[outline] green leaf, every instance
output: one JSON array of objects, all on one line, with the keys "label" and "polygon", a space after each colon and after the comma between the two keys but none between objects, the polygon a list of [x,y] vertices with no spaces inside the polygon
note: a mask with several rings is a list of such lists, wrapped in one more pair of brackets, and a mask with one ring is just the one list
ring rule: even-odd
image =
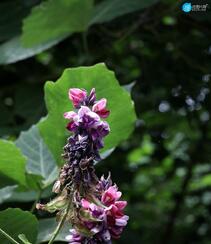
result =
[{"label": "green leaf", "polygon": [[4,140],[0,140],[0,171],[2,174],[15,181],[22,185],[26,185],[25,166],[26,162],[26,158],[22,155],[21,151],[17,148],[15,144],[9,141]]},{"label": "green leaf", "polygon": [[108,22],[120,16],[136,11],[143,9],[157,2],[159,0],[104,0],[95,7],[93,13],[92,18],[89,24],[90,25],[98,23],[101,23]]},{"label": "green leaf", "polygon": [[31,14],[25,19],[23,23],[23,27],[22,42],[24,46],[29,47],[40,44],[71,33],[76,32],[80,32],[86,30],[88,21],[89,21],[92,12],[93,0],[49,0],[44,2],[43,2],[38,6],[34,7]]},{"label": "green leaf", "polygon": [[[58,224],[58,223],[55,218],[50,218],[46,219],[43,219],[39,221],[39,232],[37,240],[37,243],[41,243],[49,241],[52,236],[53,231],[55,230]],[[69,233],[69,229],[71,229],[71,228],[70,224],[66,223],[62,228],[57,236],[55,240],[58,241],[64,241],[66,242],[65,238]]]},{"label": "green leaf", "polygon": [[16,62],[33,56],[55,45],[65,38],[66,38],[66,35],[54,39],[48,42],[43,43],[32,47],[33,48],[25,48],[21,43],[20,38],[19,36],[15,37],[8,41],[0,45],[0,51],[1,55],[0,56],[0,64],[7,64]]},{"label": "green leaf", "polygon": [[[13,209],[9,208],[9,209],[2,211],[0,211],[0,228],[2,229],[18,242],[18,234],[23,233],[27,238],[30,242],[35,243],[37,238],[38,222],[35,216],[29,212],[16,208]],[[0,243],[5,244],[11,244],[11,242],[7,240],[4,236],[0,235]]]},{"label": "green leaf", "polygon": [[17,187],[17,185],[13,185],[15,186],[8,186],[0,189],[0,204],[1,204],[6,200],[10,198]]},{"label": "green leaf", "polygon": [[42,137],[54,155],[57,161],[61,163],[61,157],[62,149],[66,141],[66,139],[70,134],[66,129],[67,122],[63,117],[63,113],[72,109],[73,109],[72,105],[68,97],[68,89],[75,87],[83,88],[89,91],[94,87],[96,89],[97,99],[106,98],[108,102],[108,108],[110,109],[111,113],[107,120],[110,126],[111,130],[110,134],[105,139],[105,146],[103,152],[118,145],[122,141],[128,138],[133,129],[136,117],[135,115],[133,103],[128,92],[119,85],[113,72],[107,69],[103,63],[92,66],[66,69],[59,80],[56,82],[47,82],[45,86],[45,98],[48,111],[48,115],[45,120],[40,122],[38,126],[41,132]]},{"label": "green leaf", "polygon": [[[6,201],[9,202],[31,202],[36,200],[38,195],[38,192],[36,191],[28,191],[22,192],[24,191],[20,191],[16,190],[18,191],[13,192],[12,196]],[[40,199],[50,198],[53,194],[52,192],[52,188],[51,186],[47,188],[42,192]]]},{"label": "green leaf", "polygon": [[41,184],[45,187],[49,185],[53,182],[54,182],[58,175],[58,168],[52,155],[48,148],[41,137],[39,131],[39,130],[34,124],[28,131],[24,132],[22,132],[16,142],[16,145],[20,148],[22,152],[27,158],[27,162],[26,169],[28,173],[40,176],[42,177],[42,181]]}]

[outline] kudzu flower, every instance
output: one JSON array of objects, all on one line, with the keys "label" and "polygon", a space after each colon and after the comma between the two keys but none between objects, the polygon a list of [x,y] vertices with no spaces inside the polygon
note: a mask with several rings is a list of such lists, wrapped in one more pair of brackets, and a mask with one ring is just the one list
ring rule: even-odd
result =
[{"label": "kudzu flower", "polygon": [[65,160],[65,165],[61,168],[58,180],[54,183],[53,191],[59,195],[46,205],[42,204],[37,204],[37,209],[46,210],[50,212],[57,212],[59,219],[65,218],[71,223],[72,227],[69,234],[65,239],[72,244],[84,244],[111,243],[111,238],[118,239],[127,223],[129,217],[123,213],[128,202],[120,200],[122,194],[114,183],[113,186],[110,174],[106,179],[103,175],[99,180],[95,173],[94,163],[100,159],[99,151],[103,146],[103,139],[109,134],[110,130],[108,123],[102,119],[108,118],[110,112],[106,107],[108,101],[104,98],[97,101],[94,87],[89,94],[85,90],[74,88],[69,90],[69,98],[73,104],[75,111],[69,111],[64,113],[64,118],[68,120],[67,129],[73,134],[67,139],[67,143],[64,147],[64,152],[62,156]]},{"label": "kudzu flower", "polygon": [[70,89],[69,92],[69,99],[72,101],[75,108],[79,108],[81,103],[83,103],[84,99],[85,101],[86,95],[87,97],[86,91],[76,88],[72,89]]},{"label": "kudzu flower", "polygon": [[80,216],[80,220],[79,225],[74,226],[77,229],[71,229],[70,232],[71,234],[66,237],[69,243],[103,243],[110,242],[111,238],[118,239],[122,233],[123,229],[126,225],[129,218],[127,215],[124,215],[123,211],[126,206],[127,202],[125,201],[118,201],[121,196],[121,192],[118,189],[116,185],[110,187],[101,194],[101,201],[98,199],[93,199],[93,202],[89,202],[89,201],[83,198],[81,201]]},{"label": "kudzu flower", "polygon": [[67,126],[67,129],[71,131],[76,133],[80,133],[82,135],[87,135],[91,137],[97,148],[101,148],[103,147],[103,143],[102,139],[108,134],[110,130],[109,126],[107,122],[101,120],[100,116],[94,112],[90,110],[90,108],[86,106],[81,106],[80,110],[79,108],[77,115],[74,111],[66,112],[64,115],[65,118],[70,120],[70,121]]},{"label": "kudzu flower", "polygon": [[105,98],[103,98],[93,105],[92,110],[92,111],[96,113],[102,118],[106,118],[108,117],[110,112],[108,112],[110,111],[106,109],[106,105],[107,101]]}]

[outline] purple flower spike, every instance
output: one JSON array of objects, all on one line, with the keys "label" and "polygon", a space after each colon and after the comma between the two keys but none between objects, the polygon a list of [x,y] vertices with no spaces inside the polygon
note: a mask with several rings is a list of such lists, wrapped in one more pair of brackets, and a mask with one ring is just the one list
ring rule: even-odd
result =
[{"label": "purple flower spike", "polygon": [[37,208],[51,212],[58,212],[57,216],[61,218],[64,216],[64,212],[68,211],[66,222],[71,224],[72,228],[69,235],[65,238],[69,244],[112,244],[112,239],[118,239],[127,224],[129,217],[123,213],[128,202],[120,200],[122,194],[118,189],[116,185],[112,185],[110,173],[106,179],[103,175],[100,179],[96,176],[94,167],[95,161],[100,160],[99,150],[103,147],[103,140],[109,134],[110,130],[109,124],[103,120],[108,117],[110,112],[106,107],[108,101],[104,98],[97,101],[94,87],[88,96],[85,90],[74,88],[69,90],[69,98],[73,103],[75,110],[64,113],[64,118],[68,120],[67,129],[71,132],[71,136],[67,139],[67,143],[64,147],[63,157],[65,161],[65,165],[61,168],[59,177],[53,187],[53,192],[59,195],[47,204],[37,204]]}]

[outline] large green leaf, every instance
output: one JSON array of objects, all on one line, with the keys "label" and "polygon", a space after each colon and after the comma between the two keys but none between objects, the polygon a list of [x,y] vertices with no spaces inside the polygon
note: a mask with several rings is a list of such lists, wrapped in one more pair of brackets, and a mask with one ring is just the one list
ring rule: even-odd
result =
[{"label": "large green leaf", "polygon": [[[15,191],[7,201],[8,202],[31,202],[36,200],[38,196],[38,192],[36,191]],[[52,191],[52,187],[50,186],[46,188],[45,188],[42,193],[40,197],[40,199],[44,199],[49,198],[53,195]]]},{"label": "large green leaf", "polygon": [[[55,218],[47,218],[49,219],[44,219],[39,221],[39,232],[37,240],[37,243],[41,243],[49,241],[52,236],[52,234],[56,228],[58,224],[58,223]],[[58,241],[64,241],[66,242],[65,238],[69,233],[69,229],[71,228],[70,224],[66,223],[62,228],[57,236],[55,240]]]},{"label": "large green leaf", "polygon": [[[20,234],[24,234],[30,242],[35,243],[37,238],[38,222],[35,216],[28,212],[17,208],[11,209],[12,208],[3,211],[0,211],[0,228],[4,230],[6,232],[17,241],[19,241],[18,236]],[[0,234],[0,243],[3,244],[11,244],[10,240],[5,239],[5,237]]]},{"label": "large green leaf", "polygon": [[62,40],[67,36],[65,35],[54,39],[48,42],[42,43],[38,45],[34,46],[30,48],[23,47],[22,43],[21,45],[20,37],[18,36],[0,45],[0,64],[7,64],[16,62],[33,56],[51,47],[56,44]]},{"label": "large green leaf", "polygon": [[101,23],[107,22],[112,20],[120,16],[148,7],[153,4],[157,2],[159,0],[104,0],[95,7],[94,10],[90,24]]},{"label": "large green leaf", "polygon": [[26,158],[22,155],[21,151],[17,148],[15,144],[9,141],[4,140],[0,140],[0,171],[2,174],[15,181],[22,185],[26,185],[25,166],[26,162]]},{"label": "large green leaf", "polygon": [[22,152],[27,158],[27,162],[26,169],[28,173],[40,176],[42,177],[42,181],[41,184],[45,187],[49,185],[53,182],[54,182],[58,175],[58,168],[52,155],[45,143],[40,135],[39,129],[34,125],[28,131],[24,132],[22,132],[16,142],[16,145],[20,148]]},{"label": "large green leaf", "polygon": [[105,97],[108,101],[108,107],[112,112],[107,120],[111,128],[110,134],[106,137],[104,150],[110,149],[118,145],[121,141],[127,139],[133,129],[135,119],[136,119],[133,103],[128,92],[119,85],[113,72],[107,69],[105,65],[101,63],[90,67],[83,67],[66,69],[57,82],[47,82],[45,86],[45,98],[48,111],[48,117],[39,124],[39,128],[44,139],[44,140],[56,158],[58,162],[61,162],[61,155],[63,147],[69,134],[65,127],[66,127],[67,122],[63,117],[64,112],[73,109],[72,105],[68,97],[68,89],[75,87],[83,88],[89,91],[94,87],[96,91],[98,99]]},{"label": "large green leaf", "polygon": [[34,7],[31,14],[24,20],[23,27],[22,42],[24,46],[29,47],[46,42],[70,33],[83,31],[87,28],[87,24],[90,18],[92,12],[93,0],[49,0],[41,3],[39,6]]},{"label": "large green leaf", "polygon": [[13,185],[15,186],[8,186],[0,189],[0,204],[1,204],[5,201],[10,198],[17,187],[17,185]]}]

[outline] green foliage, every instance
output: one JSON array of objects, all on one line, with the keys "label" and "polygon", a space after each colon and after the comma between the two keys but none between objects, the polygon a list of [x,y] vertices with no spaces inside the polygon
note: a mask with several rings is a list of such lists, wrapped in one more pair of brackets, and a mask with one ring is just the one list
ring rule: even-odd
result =
[{"label": "green foliage", "polygon": [[108,108],[111,110],[111,114],[107,120],[110,126],[111,130],[110,134],[106,137],[104,151],[112,148],[118,145],[121,141],[127,139],[131,132],[132,132],[135,120],[135,115],[132,100],[131,102],[130,96],[124,89],[120,87],[112,71],[108,70],[104,64],[98,64],[91,67],[83,67],[68,69],[67,68],[57,82],[47,82],[45,86],[45,98],[48,111],[48,117],[39,123],[39,127],[42,137],[57,160],[58,164],[62,164],[61,159],[62,148],[65,143],[68,133],[65,127],[67,122],[63,117],[64,112],[72,110],[72,105],[68,97],[68,88],[75,87],[83,88],[89,91],[94,87],[96,88],[97,97],[105,97],[108,101]]},{"label": "green foliage", "polygon": [[10,198],[17,187],[17,185],[13,186],[7,186],[3,188],[0,189],[0,204],[1,204],[6,200]]},{"label": "green foliage", "polygon": [[0,140],[0,149],[1,147],[0,154],[0,173],[8,177],[21,185],[26,185],[25,167],[26,163],[26,159],[21,153],[19,149],[11,142],[4,140]]},{"label": "green foliage", "polygon": [[154,151],[154,146],[149,136],[145,136],[141,144],[140,148],[137,148],[132,151],[128,154],[128,160],[130,164],[131,167],[136,166],[141,164],[145,164],[150,162],[150,157]]},{"label": "green foliage", "polygon": [[[31,0],[26,3],[17,0],[0,4],[0,10],[3,14],[0,19],[0,23],[2,22],[0,30],[2,40],[1,41],[5,39],[5,41],[0,47],[0,64],[7,64],[19,61],[33,56],[55,45],[63,40],[72,33],[84,31],[93,24],[107,22],[116,18],[122,15],[143,9],[157,2],[157,0],[143,1],[136,0],[132,1],[125,0],[103,1],[93,7],[93,0],[49,0],[37,5],[39,1]],[[32,7],[32,11],[27,17],[27,14]],[[16,15],[15,21],[13,21],[13,16]],[[20,36],[21,30],[22,26],[23,33]],[[83,14],[81,11],[83,8]]]},{"label": "green foliage", "polygon": [[143,9],[157,2],[159,0],[141,0],[143,1],[137,0],[105,0],[101,2],[95,7],[94,11],[90,24],[101,23],[107,22],[112,20],[122,15],[126,14]]},{"label": "green foliage", "polygon": [[39,130],[36,126],[32,126],[27,132],[22,132],[16,142],[16,145],[20,148],[22,152],[27,158],[27,160],[26,171],[30,174],[41,176],[42,178],[41,182],[38,182],[40,186],[40,187],[44,188],[46,187],[55,181],[58,175],[58,167],[57,167],[52,155],[43,141],[43,140],[40,135]]},{"label": "green foliage", "polygon": [[[37,238],[38,228],[38,222],[35,216],[30,213],[26,211],[22,211],[21,209],[15,208],[13,209],[9,208],[9,209],[2,211],[0,211],[0,228],[4,230],[6,232],[13,238],[17,241],[19,240],[18,237],[19,233],[24,234],[31,243],[35,243]],[[11,244],[11,242],[6,239],[1,234],[0,237],[0,243],[5,244]]]},{"label": "green foliage", "polygon": [[0,60],[0,64],[7,64],[19,61],[33,56],[51,47],[59,42],[64,39],[64,38],[67,35],[60,37],[50,41],[31,47],[23,47],[22,42],[21,44],[20,36],[16,37],[15,37],[0,45],[0,54],[1,52]]},{"label": "green foliage", "polygon": [[59,39],[63,36],[75,32],[80,32],[86,30],[88,20],[89,20],[92,11],[93,1],[91,0],[49,0],[44,2],[40,5],[32,9],[32,13],[24,21],[23,27],[22,42],[24,47],[30,47],[57,39]]}]

